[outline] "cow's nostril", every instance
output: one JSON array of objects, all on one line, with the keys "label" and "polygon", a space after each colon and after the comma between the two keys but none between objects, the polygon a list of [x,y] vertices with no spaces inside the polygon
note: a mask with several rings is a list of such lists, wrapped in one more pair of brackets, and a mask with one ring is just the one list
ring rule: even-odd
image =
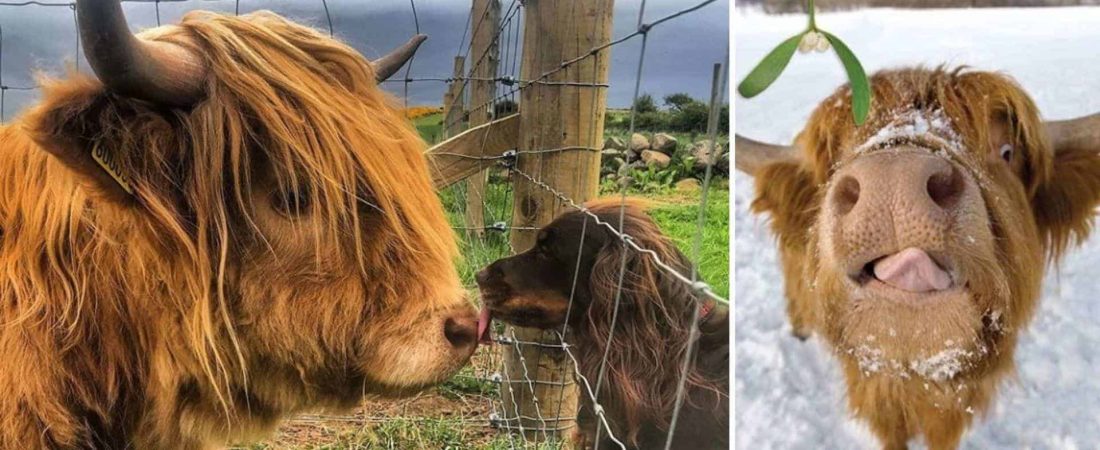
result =
[{"label": "cow's nostril", "polygon": [[839,213],[843,215],[851,211],[858,202],[860,195],[860,184],[853,176],[846,176],[838,182],[834,192],[834,202]]},{"label": "cow's nostril", "polygon": [[476,344],[478,327],[476,316],[468,315],[463,315],[446,318],[444,325],[444,334],[448,341],[455,347],[460,348]]},{"label": "cow's nostril", "polygon": [[930,198],[939,206],[944,209],[950,209],[956,204],[964,189],[964,180],[959,170],[952,165],[948,165],[946,169],[939,171],[931,176],[927,182],[927,192]]}]

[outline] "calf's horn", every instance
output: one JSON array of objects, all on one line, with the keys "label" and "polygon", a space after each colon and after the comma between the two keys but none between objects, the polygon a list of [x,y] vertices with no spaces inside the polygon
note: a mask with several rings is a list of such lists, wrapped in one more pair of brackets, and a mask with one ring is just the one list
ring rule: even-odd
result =
[{"label": "calf's horn", "polygon": [[199,55],[183,47],[170,43],[142,40],[131,34],[119,0],[78,0],[76,4],[81,42],[88,61],[98,78],[110,90],[121,95],[172,106],[190,106],[204,97],[204,83],[207,69]]},{"label": "calf's horn", "polygon": [[1062,149],[1076,148],[1081,149],[1095,149],[1100,151],[1100,113],[1068,120],[1050,121],[1044,123],[1047,134],[1053,149],[1056,152]]},{"label": "calf's horn", "polygon": [[[184,107],[192,105],[205,97],[204,81],[207,75],[207,69],[200,55],[186,48],[170,43],[138,39],[130,31],[119,0],[78,0],[76,4],[81,41],[88,61],[98,78],[111,91],[124,96],[141,99],[164,105]],[[428,36],[419,34],[388,54],[372,62],[377,81],[381,82],[396,73],[415,53]]]},{"label": "calf's horn", "polygon": [[376,76],[376,81],[381,82],[387,79],[398,71],[415,53],[418,48],[428,37],[423,34],[417,34],[404,44],[379,59],[372,61]]},{"label": "calf's horn", "polygon": [[795,147],[769,144],[746,138],[740,135],[735,135],[734,159],[736,169],[753,176],[758,170],[771,163],[783,161],[794,161],[798,159],[798,154]]}]

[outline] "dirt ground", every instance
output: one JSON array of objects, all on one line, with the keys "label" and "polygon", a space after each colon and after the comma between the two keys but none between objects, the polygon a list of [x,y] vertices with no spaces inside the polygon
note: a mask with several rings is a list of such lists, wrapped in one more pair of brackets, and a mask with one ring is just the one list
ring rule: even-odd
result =
[{"label": "dirt ground", "polygon": [[[248,449],[329,449],[333,450],[383,448],[407,449],[418,448],[493,448],[492,441],[500,438],[500,433],[488,424],[493,401],[499,401],[495,392],[477,391],[492,385],[477,379],[485,376],[499,360],[490,350],[479,350],[471,361],[471,366],[451,381],[407,399],[383,401],[366,401],[356,410],[344,415],[322,414],[311,414],[299,416],[282,425],[274,436],[262,443],[246,447],[234,447]],[[458,447],[450,446],[452,442],[461,443]]]}]

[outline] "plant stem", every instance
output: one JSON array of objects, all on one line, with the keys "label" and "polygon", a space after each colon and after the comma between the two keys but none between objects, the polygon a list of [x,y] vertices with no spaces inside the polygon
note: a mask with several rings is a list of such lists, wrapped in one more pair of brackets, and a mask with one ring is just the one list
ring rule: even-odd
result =
[{"label": "plant stem", "polygon": [[809,23],[809,30],[817,31],[815,19],[815,13],[814,0],[807,0],[808,5]]}]

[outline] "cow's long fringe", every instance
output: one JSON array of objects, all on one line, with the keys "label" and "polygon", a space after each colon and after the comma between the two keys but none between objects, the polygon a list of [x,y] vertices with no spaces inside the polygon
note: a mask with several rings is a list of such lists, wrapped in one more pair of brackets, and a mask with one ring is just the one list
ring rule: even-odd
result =
[{"label": "cow's long fringe", "polygon": [[[265,11],[238,18],[195,11],[185,16],[180,25],[149,30],[143,37],[195,48],[210,68],[206,99],[189,111],[166,112],[154,106],[105,93],[99,81],[76,73],[63,80],[44,80],[43,102],[11,126],[0,128],[4,151],[0,156],[0,247],[0,327],[20,327],[47,340],[60,334],[68,351],[92,341],[104,347],[57,357],[84,358],[86,362],[33,369],[46,371],[72,367],[113,371],[99,374],[103,392],[72,392],[73,402],[84,405],[117,404],[115,386],[140,384],[148,370],[144,357],[131,349],[169,345],[175,358],[195,364],[213,387],[230,421],[229,407],[235,400],[227,386],[247,379],[245,359],[232,322],[232,281],[243,241],[264,239],[258,227],[253,192],[259,177],[273,174],[280,191],[300,193],[319,211],[303,216],[299,226],[314,229],[317,265],[330,258],[331,249],[353,252],[364,280],[387,280],[378,301],[394,303],[407,285],[438,276],[458,253],[426,171],[422,142],[376,83],[373,69],[353,48]],[[94,129],[96,142],[108,146],[134,184],[134,204],[94,201],[96,193],[33,143]],[[386,231],[388,254],[403,261],[369,261],[360,243],[379,237],[362,222],[378,211],[372,224]],[[6,369],[30,368],[20,356],[0,353]],[[50,439],[69,441],[60,422]],[[66,397],[60,393],[40,392],[41,399]],[[183,331],[181,336],[157,334],[159,329]],[[41,373],[24,376],[69,377],[77,375]],[[59,418],[68,404],[53,404]],[[421,273],[398,273],[416,267]]]}]

